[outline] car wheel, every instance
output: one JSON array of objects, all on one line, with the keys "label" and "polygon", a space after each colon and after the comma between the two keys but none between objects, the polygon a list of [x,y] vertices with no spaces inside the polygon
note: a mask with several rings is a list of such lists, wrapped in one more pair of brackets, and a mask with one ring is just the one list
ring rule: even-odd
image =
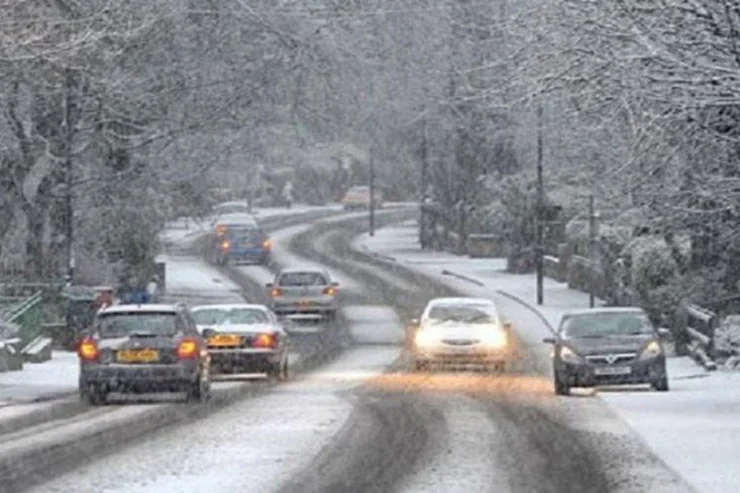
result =
[{"label": "car wheel", "polygon": [[99,386],[93,385],[89,385],[81,391],[81,396],[83,400],[88,404],[92,406],[97,406],[105,404],[107,401],[107,392]]},{"label": "car wheel", "polygon": [[559,395],[564,396],[570,395],[570,385],[556,373],[554,380],[555,395]]},{"label": "car wheel", "polygon": [[205,402],[209,400],[210,396],[210,383],[201,372],[196,381],[191,384],[187,392],[186,400],[190,402]]},{"label": "car wheel", "polygon": [[667,375],[663,374],[663,375],[659,377],[652,380],[651,385],[654,390],[664,392],[669,391],[669,383]]}]

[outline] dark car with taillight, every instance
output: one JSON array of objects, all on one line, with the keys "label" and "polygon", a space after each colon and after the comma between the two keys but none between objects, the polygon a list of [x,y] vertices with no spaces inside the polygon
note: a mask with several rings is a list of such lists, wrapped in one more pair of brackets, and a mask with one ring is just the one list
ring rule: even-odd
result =
[{"label": "dark car with taillight", "polygon": [[[287,379],[289,374],[289,344],[288,335],[278,317],[266,305],[248,304],[230,305],[221,318],[213,326],[204,328],[203,332],[211,360],[211,368],[214,378],[224,379],[249,374],[262,374],[281,380]],[[205,305],[198,308],[204,310]]]},{"label": "dark car with taillight", "polygon": [[238,225],[229,227],[223,231],[214,235],[212,249],[213,260],[220,265],[244,263],[255,263],[265,265],[269,264],[272,248],[271,241],[265,232],[257,225]]},{"label": "dark car with taillight", "polygon": [[636,307],[606,307],[569,312],[563,315],[554,337],[545,338],[543,342],[554,345],[553,362],[555,392],[559,395],[568,395],[572,387],[592,387],[610,385],[650,384],[657,391],[668,391],[669,387],[664,346],[661,339],[668,335],[665,330],[656,330],[643,310]]},{"label": "dark car with taillight", "polygon": [[270,308],[279,315],[300,314],[306,314],[310,313],[317,314],[333,319],[338,309],[339,303],[338,283],[332,279],[328,271],[319,267],[295,267],[284,269],[278,272],[273,282],[266,285],[270,299]]},{"label": "dark car with taillight", "polygon": [[78,351],[80,367],[79,388],[81,397],[89,403],[95,405],[104,403],[109,393],[132,393],[185,392],[187,400],[203,401],[208,398],[210,387],[209,359],[204,340],[198,331],[194,319],[184,305],[145,304],[141,305],[114,305],[98,312],[92,326],[78,344]]}]

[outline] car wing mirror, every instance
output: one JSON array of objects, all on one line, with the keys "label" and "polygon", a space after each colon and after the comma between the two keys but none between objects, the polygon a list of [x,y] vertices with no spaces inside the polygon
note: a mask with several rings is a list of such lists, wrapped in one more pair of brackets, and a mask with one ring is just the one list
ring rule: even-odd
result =
[{"label": "car wing mirror", "polygon": [[657,329],[657,332],[660,338],[665,339],[669,339],[672,333],[670,329],[662,327]]},{"label": "car wing mirror", "polygon": [[340,286],[338,285],[340,284],[336,281],[332,281],[331,284],[331,286],[336,287]]},{"label": "car wing mirror", "polygon": [[274,283],[270,282],[269,282],[265,284],[265,287],[268,288],[272,288],[274,285]]},{"label": "car wing mirror", "polygon": [[216,334],[216,330],[213,328],[204,328],[202,332],[202,336],[207,339],[212,337]]},{"label": "car wing mirror", "polygon": [[542,339],[542,342],[546,344],[556,344],[556,338],[554,337],[546,337]]},{"label": "car wing mirror", "polygon": [[507,331],[508,331],[512,330],[513,326],[512,325],[509,321],[505,321],[503,324],[503,329]]}]

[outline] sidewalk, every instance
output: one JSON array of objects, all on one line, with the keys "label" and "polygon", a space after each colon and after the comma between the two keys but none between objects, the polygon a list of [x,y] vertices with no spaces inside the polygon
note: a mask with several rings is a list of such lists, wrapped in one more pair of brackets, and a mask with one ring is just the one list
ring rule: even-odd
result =
[{"label": "sidewalk", "polygon": [[[723,493],[740,490],[740,480],[734,472],[740,453],[740,421],[737,416],[740,405],[740,373],[718,372],[708,373],[686,357],[668,359],[671,392],[657,393],[640,389],[603,390],[596,394],[640,435],[652,451],[702,493]],[[536,283],[534,275],[515,275],[504,272],[505,259],[474,259],[440,252],[422,252],[418,244],[418,231],[415,221],[378,230],[373,238],[365,234],[356,238],[353,246],[358,250],[373,254],[392,262],[397,262],[439,279],[470,296],[499,296],[499,300],[514,299],[539,313],[552,326],[556,327],[562,314],[569,310],[589,307],[588,294],[566,288],[565,284],[546,278],[544,284],[544,306],[536,306]],[[541,344],[541,338],[546,335],[543,328],[516,327],[525,342],[532,345]]]}]

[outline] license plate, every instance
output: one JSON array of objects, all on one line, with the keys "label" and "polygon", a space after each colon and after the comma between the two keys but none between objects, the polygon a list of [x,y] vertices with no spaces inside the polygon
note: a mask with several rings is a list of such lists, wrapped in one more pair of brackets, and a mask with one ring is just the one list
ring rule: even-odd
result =
[{"label": "license plate", "polygon": [[311,305],[311,302],[307,300],[300,300],[299,302],[299,306],[303,307],[307,307]]},{"label": "license plate", "polygon": [[118,362],[127,363],[145,363],[154,362],[159,360],[159,351],[151,349],[145,349],[143,350],[123,350],[117,351],[116,358]]},{"label": "license plate", "polygon": [[627,375],[631,374],[631,367],[627,366],[625,367],[621,367],[610,367],[594,368],[594,374],[602,376],[606,375],[610,376],[617,375]]},{"label": "license plate", "polygon": [[217,335],[208,339],[207,346],[214,347],[226,347],[237,346],[241,344],[241,336],[235,335]]}]

